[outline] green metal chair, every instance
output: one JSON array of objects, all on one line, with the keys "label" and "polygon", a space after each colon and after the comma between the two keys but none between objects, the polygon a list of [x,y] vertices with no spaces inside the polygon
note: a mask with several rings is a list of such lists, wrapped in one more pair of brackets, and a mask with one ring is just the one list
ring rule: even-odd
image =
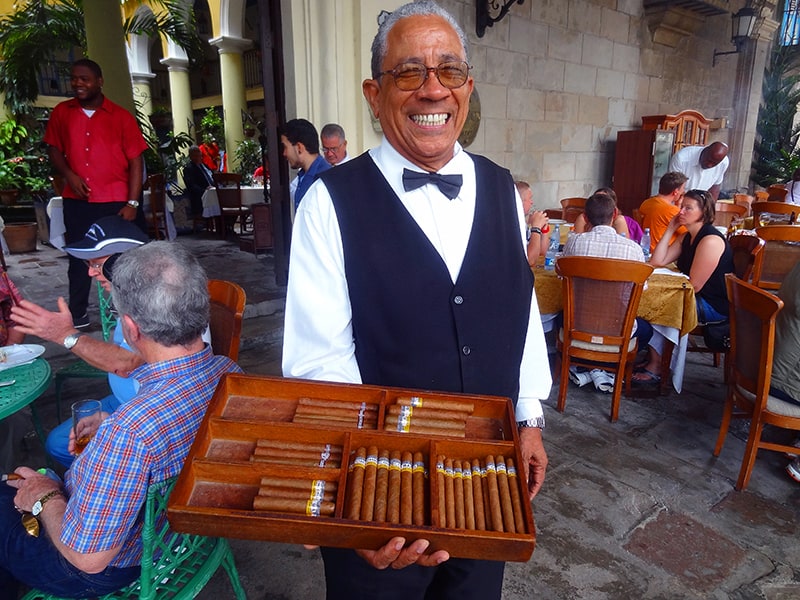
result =
[{"label": "green metal chair", "polygon": [[[107,372],[92,366],[80,358],[71,364],[58,370],[55,375],[55,387],[57,419],[61,423],[61,402],[62,388],[66,379],[73,378],[107,378]],[[111,337],[117,321],[110,294],[105,291],[99,282],[95,282],[97,289],[103,339],[107,342]]]},{"label": "green metal chair", "polygon": [[[119,600],[123,599],[152,600],[161,599],[180,600],[195,598],[221,565],[227,571],[236,600],[247,600],[241,584],[229,544],[224,538],[212,538],[203,536],[177,533],[169,529],[166,519],[167,502],[176,478],[172,478],[163,482],[150,485],[147,494],[142,535],[143,547],[140,579],[122,590],[103,596],[95,600]],[[58,597],[33,590],[24,596],[22,600],[62,600]]]}]

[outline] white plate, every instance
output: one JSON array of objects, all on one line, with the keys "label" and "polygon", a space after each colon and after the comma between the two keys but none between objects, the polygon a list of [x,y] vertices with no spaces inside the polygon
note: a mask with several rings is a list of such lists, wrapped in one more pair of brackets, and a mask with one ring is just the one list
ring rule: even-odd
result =
[{"label": "white plate", "polygon": [[0,370],[6,369],[28,363],[32,361],[44,353],[45,349],[43,345],[29,344],[19,344],[0,348],[0,351],[4,352],[6,360],[0,363]]},{"label": "white plate", "polygon": [[549,219],[549,223],[552,224],[557,224],[561,225],[566,223],[566,220],[560,219]]}]

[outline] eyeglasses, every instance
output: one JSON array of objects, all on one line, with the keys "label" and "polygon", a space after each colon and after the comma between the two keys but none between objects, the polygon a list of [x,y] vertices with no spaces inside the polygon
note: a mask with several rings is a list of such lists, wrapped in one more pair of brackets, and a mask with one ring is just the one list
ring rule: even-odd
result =
[{"label": "eyeglasses", "polygon": [[322,150],[324,154],[337,152],[343,145],[345,143],[341,142],[338,146],[332,147],[328,147],[322,146]]},{"label": "eyeglasses", "polygon": [[403,91],[414,91],[420,89],[427,79],[430,71],[434,72],[441,85],[449,89],[457,89],[466,83],[471,66],[462,60],[453,62],[444,62],[435,67],[431,67],[418,63],[401,63],[391,70],[380,72],[377,76],[392,75],[397,88]]},{"label": "eyeglasses", "polygon": [[86,260],[85,263],[90,270],[93,269],[101,272],[105,261],[103,262],[93,262]]}]

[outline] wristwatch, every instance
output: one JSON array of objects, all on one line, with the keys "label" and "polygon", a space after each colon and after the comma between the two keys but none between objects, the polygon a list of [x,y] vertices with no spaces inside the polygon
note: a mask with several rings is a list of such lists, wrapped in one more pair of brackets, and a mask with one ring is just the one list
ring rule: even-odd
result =
[{"label": "wristwatch", "polygon": [[46,494],[41,498],[33,504],[31,511],[33,516],[38,516],[43,510],[44,506],[48,501],[57,496],[63,496],[61,489],[56,489]]},{"label": "wristwatch", "polygon": [[137,200],[132,199],[127,201],[127,205],[132,207],[137,208],[140,206],[140,202]]},{"label": "wristwatch", "polygon": [[78,332],[67,335],[63,341],[63,345],[67,350],[71,350],[77,343],[80,338],[85,334]]},{"label": "wristwatch", "polygon": [[545,424],[544,416],[516,422],[518,428],[544,428]]}]

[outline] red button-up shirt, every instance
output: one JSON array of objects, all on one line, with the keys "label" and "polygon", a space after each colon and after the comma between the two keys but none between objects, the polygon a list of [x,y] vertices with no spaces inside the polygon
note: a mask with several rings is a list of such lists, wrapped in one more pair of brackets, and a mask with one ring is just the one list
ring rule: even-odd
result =
[{"label": "red button-up shirt", "polygon": [[[43,141],[63,153],[70,168],[86,182],[91,190],[88,202],[112,202],[128,200],[128,175],[129,161],[141,155],[148,147],[143,137],[137,122],[129,112],[105,97],[102,104],[89,118],[75,98],[58,104],[53,110]],[[66,183],[62,195],[68,198],[80,198]]]}]

